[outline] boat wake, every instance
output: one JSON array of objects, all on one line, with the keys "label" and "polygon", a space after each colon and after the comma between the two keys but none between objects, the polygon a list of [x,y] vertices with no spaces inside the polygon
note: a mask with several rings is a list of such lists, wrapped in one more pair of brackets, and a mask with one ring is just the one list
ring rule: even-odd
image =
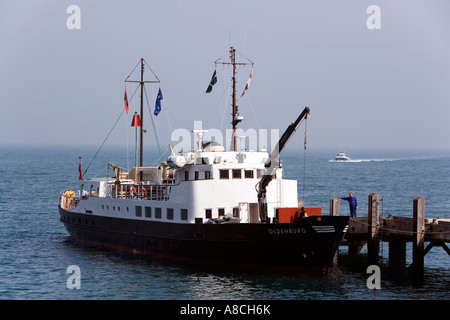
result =
[{"label": "boat wake", "polygon": [[352,163],[371,162],[379,162],[390,161],[388,162],[400,160],[402,159],[384,158],[380,158],[382,159],[352,159],[344,161],[340,160],[336,160],[334,159],[328,160],[328,162],[339,163]]}]

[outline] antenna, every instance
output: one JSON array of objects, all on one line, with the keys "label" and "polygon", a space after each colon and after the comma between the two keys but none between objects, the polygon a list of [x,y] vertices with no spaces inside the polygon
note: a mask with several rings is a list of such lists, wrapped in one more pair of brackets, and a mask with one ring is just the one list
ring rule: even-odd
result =
[{"label": "antenna", "polygon": [[205,130],[196,129],[192,130],[193,133],[197,133],[198,139],[198,143],[197,141],[198,146],[198,150],[196,151],[202,151],[203,147],[203,145],[202,138],[205,132],[208,132],[208,130]]}]

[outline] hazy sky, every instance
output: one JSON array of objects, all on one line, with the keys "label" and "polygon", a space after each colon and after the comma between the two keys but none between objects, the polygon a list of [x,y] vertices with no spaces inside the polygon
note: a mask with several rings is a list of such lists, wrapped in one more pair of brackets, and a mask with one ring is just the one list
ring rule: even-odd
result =
[{"label": "hazy sky", "polygon": [[[143,56],[161,81],[158,85],[146,86],[151,112],[159,86],[163,91],[162,112],[155,119],[161,143],[166,148],[172,131],[178,128],[192,129],[195,120],[203,120],[203,127],[223,129],[230,127],[229,67],[217,66],[218,82],[210,95],[205,92],[215,67],[214,61],[223,56],[223,61],[227,61],[230,42],[239,51],[238,60],[250,59],[255,63],[251,85],[245,96],[239,99],[240,113],[244,117],[243,128],[284,130],[307,105],[311,108],[311,117],[308,121],[308,146],[351,150],[357,148],[450,149],[450,0],[357,0],[263,1],[259,0],[195,1],[87,1],[1,0],[0,5],[0,144],[67,144],[100,146],[124,108],[124,80]],[[114,144],[134,143],[134,130],[130,127],[131,117],[140,99],[138,93],[130,102],[130,115],[123,114],[107,143]],[[71,4],[80,7],[80,29],[68,29],[67,22],[71,14],[66,11]],[[146,104],[146,144],[155,145],[155,139]],[[239,97],[252,68],[240,67],[238,82]],[[380,20],[371,20],[372,13],[365,12],[371,4],[380,7]],[[303,126],[292,141],[291,147],[303,147]],[[367,19],[373,24],[378,21],[380,29],[368,29]],[[129,83],[127,89],[129,99],[136,87]],[[148,69],[144,77],[153,78]],[[137,79],[137,73],[130,77]]]}]

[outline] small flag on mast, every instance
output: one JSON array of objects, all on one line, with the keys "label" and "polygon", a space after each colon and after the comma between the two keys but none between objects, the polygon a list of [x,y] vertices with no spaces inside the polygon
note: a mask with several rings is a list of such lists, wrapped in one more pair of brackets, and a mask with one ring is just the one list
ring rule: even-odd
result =
[{"label": "small flag on mast", "polygon": [[214,72],[208,87],[206,91],[206,93],[210,93],[212,91],[213,87],[213,85],[217,83],[217,79],[216,70],[214,70]]},{"label": "small flag on mast", "polygon": [[141,122],[140,117],[137,113],[136,111],[135,114],[134,113],[131,125],[133,127],[137,127],[141,126]]},{"label": "small flag on mast", "polygon": [[246,86],[242,94],[241,93],[241,97],[245,94],[248,89],[249,88],[252,77],[252,73],[250,73],[249,80],[248,78]]},{"label": "small flag on mast", "polygon": [[155,104],[155,108],[154,115],[156,116],[160,113],[161,109],[161,101],[163,98],[161,89],[159,87],[159,89]]},{"label": "small flag on mast", "polygon": [[127,96],[126,88],[125,86],[125,90],[124,99],[126,112],[128,115],[129,111],[129,108]]},{"label": "small flag on mast", "polygon": [[82,162],[81,161],[82,157],[79,157],[80,160],[79,165],[79,180],[83,180],[82,166]]}]

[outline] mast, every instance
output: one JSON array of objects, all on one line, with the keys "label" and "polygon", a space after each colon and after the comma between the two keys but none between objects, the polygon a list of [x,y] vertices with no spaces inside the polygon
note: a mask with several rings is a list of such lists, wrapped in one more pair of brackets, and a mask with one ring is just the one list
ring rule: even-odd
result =
[{"label": "mast", "polygon": [[236,51],[234,47],[230,47],[230,57],[233,68],[232,85],[233,83],[232,104],[232,118],[233,134],[232,151],[236,151],[236,139],[237,119],[237,107],[238,109],[236,102],[236,64],[235,55]]},{"label": "mast", "polygon": [[[143,165],[143,135],[144,131],[143,126],[143,98],[144,82],[143,78],[144,72],[144,60],[145,59],[141,58],[141,79],[140,84],[141,88],[140,105],[140,117],[141,121],[140,132],[140,165],[138,166],[142,167]],[[142,182],[142,170],[141,173],[140,179]]]},{"label": "mast", "polygon": [[[143,168],[143,142],[144,138],[143,136],[146,131],[144,130],[143,121],[144,107],[143,109],[144,101],[144,83],[160,83],[159,79],[156,75],[150,67],[150,69],[157,80],[149,81],[144,81],[145,61],[141,56],[140,62],[141,68],[140,76],[140,80],[128,80],[128,79],[133,71],[130,74],[125,80],[125,82],[138,83],[140,84],[140,94],[141,92],[140,101],[140,125],[139,123],[140,129],[140,151],[139,149],[140,157],[139,166]],[[141,182],[143,177],[143,172],[141,170],[139,178]],[[136,64],[135,68],[138,66]]]},{"label": "mast", "polygon": [[236,65],[255,65],[251,60],[247,59],[250,62],[236,62],[236,50],[234,47],[230,47],[230,62],[219,62],[220,59],[216,60],[214,64],[223,64],[232,65],[232,72],[233,70],[232,81],[232,122],[231,122],[233,130],[232,145],[231,151],[236,151],[236,131],[238,123],[242,121],[242,118],[239,117],[236,95]]}]

